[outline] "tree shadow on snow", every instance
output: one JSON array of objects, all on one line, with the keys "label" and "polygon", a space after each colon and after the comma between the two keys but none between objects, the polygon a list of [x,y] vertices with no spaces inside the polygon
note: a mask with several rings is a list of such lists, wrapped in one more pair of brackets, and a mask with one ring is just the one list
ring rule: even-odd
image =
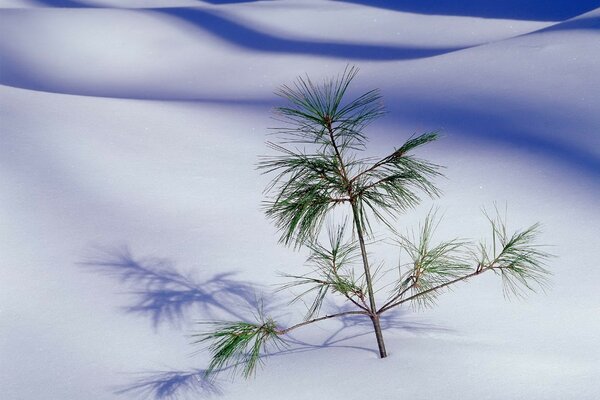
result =
[{"label": "tree shadow on snow", "polygon": [[[372,321],[366,316],[362,315],[347,315],[334,320],[339,322],[339,326],[333,330],[329,335],[320,342],[312,343],[304,341],[293,335],[286,336],[286,341],[291,347],[281,350],[272,355],[281,355],[305,352],[329,348],[342,348],[353,349],[367,352],[378,356],[380,352],[374,347],[368,347],[353,345],[352,341],[365,336],[373,336],[373,344],[375,344]],[[427,323],[410,321],[406,318],[408,314],[400,309],[394,309],[380,316],[380,321],[381,327],[384,332],[399,332],[408,333],[416,335],[424,335],[434,333],[447,333],[452,331],[451,329]],[[333,313],[345,311],[342,309],[336,309],[331,312]]]},{"label": "tree shadow on snow", "polygon": [[[115,394],[124,395],[134,394],[149,399],[159,400],[185,398],[196,396],[205,397],[224,394],[220,380],[213,376],[207,377],[205,368],[184,370],[157,371],[144,373],[137,379],[130,384],[121,387],[116,390]],[[336,348],[341,349],[350,349],[362,351],[378,356],[378,352],[375,347],[367,347],[351,344],[354,339],[369,335],[373,336],[372,323],[368,317],[351,315],[336,319],[341,325],[322,341],[311,343],[290,335],[285,338],[288,347],[270,353],[261,357],[262,358],[286,356],[319,350]],[[381,325],[384,332],[399,331],[407,332],[416,335],[424,335],[432,333],[441,333],[452,332],[449,329],[426,323],[406,321],[403,314],[399,309],[389,312],[381,317]],[[216,372],[224,374],[233,371],[231,366]],[[349,329],[355,333],[348,333]],[[344,311],[339,308],[337,312]]]},{"label": "tree shadow on snow", "polygon": [[[270,314],[275,313],[283,307],[273,297],[267,297],[264,302],[258,301],[255,293],[259,286],[234,279],[232,272],[216,274],[207,279],[198,279],[178,271],[172,262],[165,258],[135,257],[129,248],[123,247],[99,251],[80,264],[85,270],[113,277],[128,287],[132,303],[124,308],[125,312],[150,318],[155,328],[164,323],[178,325],[197,317],[207,320],[247,320],[259,308]],[[173,370],[152,371],[141,373],[130,383],[115,389],[114,393],[122,395],[137,395],[144,398],[161,400],[179,398],[183,396],[207,396],[223,394],[219,380],[213,377],[207,377],[204,369],[171,369]],[[337,324],[325,338],[312,343],[301,339],[296,334],[285,337],[289,347],[277,349],[268,356],[276,357],[328,348],[353,349],[378,354],[375,348],[354,344],[355,339],[373,334],[371,320],[361,315],[349,315],[335,320]],[[399,309],[381,316],[381,324],[384,331],[389,332],[394,330],[421,334],[433,332],[445,332],[449,330],[434,325],[407,321]],[[346,310],[331,305],[331,312],[341,312]],[[226,373],[231,367],[221,371]]]},{"label": "tree shadow on snow", "polygon": [[[179,326],[183,323],[198,318],[205,320],[238,320],[247,321],[254,310],[262,309],[268,312],[273,301],[265,303],[257,298],[256,292],[261,286],[234,279],[234,272],[217,273],[206,279],[199,279],[193,275],[179,272],[172,261],[164,258],[134,256],[128,247],[124,246],[119,248],[96,250],[93,255],[79,265],[87,271],[98,273],[114,278],[127,287],[131,303],[123,308],[126,313],[150,318],[155,329],[164,324]],[[113,393],[123,395],[135,395],[150,399],[175,399],[187,394],[204,396],[223,394],[218,381],[207,377],[204,369],[174,370],[156,371],[140,373],[132,383],[117,388]]]},{"label": "tree shadow on snow", "polygon": [[87,269],[113,277],[129,287],[128,293],[132,296],[132,303],[124,308],[125,312],[150,318],[155,328],[164,323],[179,326],[182,322],[189,321],[192,316],[207,319],[233,318],[237,320],[246,320],[247,316],[241,311],[245,309],[254,310],[260,306],[256,293],[258,286],[234,279],[235,272],[218,273],[206,279],[200,279],[177,271],[172,262],[162,258],[135,258],[127,247],[107,251],[103,250],[100,254],[80,264]]},{"label": "tree shadow on snow", "polygon": [[504,19],[540,21],[562,21],[592,10],[600,6],[600,0],[555,0],[551,1],[545,0],[465,0],[461,1],[451,0],[333,0],[348,3],[352,3],[360,5],[404,12],[432,15],[441,15]]},{"label": "tree shadow on snow", "polygon": [[118,388],[114,393],[120,395],[135,395],[141,398],[161,400],[169,399],[186,398],[193,398],[197,396],[206,397],[223,394],[220,384],[215,380],[206,378],[206,371],[202,369],[194,370],[179,370],[150,372],[142,374],[132,383],[123,387]]},{"label": "tree shadow on snow", "polygon": [[[260,308],[267,313],[272,302],[264,303],[257,298],[256,292],[261,286],[234,279],[235,272],[217,273],[206,279],[199,279],[191,275],[179,272],[171,260],[164,258],[134,256],[128,247],[124,246],[119,248],[96,250],[94,255],[80,264],[87,271],[99,273],[116,279],[128,287],[127,294],[131,295],[131,304],[124,307],[126,313],[150,318],[155,329],[164,324],[178,326],[195,318],[207,320],[240,320],[247,321],[252,312]],[[214,379],[207,379],[204,369],[155,371],[140,373],[132,383],[117,388],[113,393],[123,395],[132,394],[151,399],[175,399],[187,394],[204,396],[222,394],[219,382]]]}]

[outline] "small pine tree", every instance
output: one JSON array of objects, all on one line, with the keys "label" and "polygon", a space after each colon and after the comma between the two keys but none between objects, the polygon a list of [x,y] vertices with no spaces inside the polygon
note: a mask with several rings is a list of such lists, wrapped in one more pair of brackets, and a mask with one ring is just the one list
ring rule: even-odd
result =
[{"label": "small pine tree", "polygon": [[[269,198],[265,203],[266,214],[281,231],[280,242],[293,248],[306,247],[311,252],[307,263],[314,268],[308,274],[287,276],[292,280],[282,288],[305,287],[298,299],[312,295],[305,319],[294,326],[282,327],[261,313],[258,322],[211,322],[208,331],[195,335],[197,343],[208,342],[212,360],[207,370],[209,375],[228,368],[240,368],[245,377],[251,376],[268,344],[284,345],[286,334],[301,327],[328,319],[351,315],[359,315],[371,319],[380,357],[388,356],[379,317],[386,312],[403,305],[430,306],[443,291],[450,286],[490,271],[501,276],[506,295],[523,295],[526,291],[544,287],[549,273],[544,265],[549,256],[535,241],[539,224],[509,235],[502,217],[486,215],[491,225],[491,245],[475,245],[456,239],[435,244],[432,239],[437,223],[434,213],[428,214],[416,235],[403,235],[393,231],[393,223],[399,214],[419,204],[422,194],[435,198],[440,194],[432,180],[441,175],[439,166],[413,156],[415,150],[438,139],[437,133],[427,133],[411,138],[390,154],[380,159],[359,157],[366,145],[365,127],[384,113],[379,90],[371,90],[350,101],[345,101],[348,88],[359,70],[348,66],[341,75],[317,85],[308,78],[299,77],[293,86],[283,86],[277,94],[288,101],[288,105],[276,109],[282,127],[276,129],[279,141],[266,143],[277,155],[263,158],[258,167],[266,173],[275,175],[267,190]],[[374,274],[367,250],[375,222],[390,228],[400,248],[410,256],[409,269],[396,275],[392,291],[382,302],[375,294]],[[333,314],[319,316],[323,300],[330,295],[338,295],[353,309]],[[337,223],[331,216],[338,208],[347,214],[347,219]],[[320,239],[325,224],[328,238],[324,244]]]}]

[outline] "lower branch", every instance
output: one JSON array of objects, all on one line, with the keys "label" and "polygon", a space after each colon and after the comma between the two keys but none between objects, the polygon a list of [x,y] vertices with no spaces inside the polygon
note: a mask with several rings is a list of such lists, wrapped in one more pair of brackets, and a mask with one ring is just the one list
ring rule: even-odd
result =
[{"label": "lower branch", "polygon": [[275,332],[279,335],[283,335],[297,328],[317,322],[328,319],[339,317],[346,315],[368,315],[367,311],[346,311],[348,312],[343,312],[324,316],[305,321],[284,329],[278,330]]}]

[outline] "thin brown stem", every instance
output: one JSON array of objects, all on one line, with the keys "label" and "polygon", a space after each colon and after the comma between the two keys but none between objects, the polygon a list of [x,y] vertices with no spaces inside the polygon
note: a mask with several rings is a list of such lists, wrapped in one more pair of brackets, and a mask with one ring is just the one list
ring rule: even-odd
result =
[{"label": "thin brown stem", "polygon": [[[487,266],[481,263],[478,264],[474,272],[439,285],[424,291],[415,294],[407,298],[394,302],[394,299],[388,302],[377,311],[377,314],[380,314],[399,305],[423,295],[443,288],[450,285],[470,278],[490,270],[499,269],[505,269],[505,267],[499,267],[495,266],[502,253],[496,256]],[[414,283],[401,293],[394,298],[396,299],[400,298]]]},{"label": "thin brown stem", "polygon": [[[351,302],[361,309],[365,311],[369,311],[368,306],[367,308],[366,303],[364,306],[359,303],[355,300],[346,292],[342,292],[343,295]],[[340,279],[339,275],[337,273],[337,269],[334,264],[333,270],[334,268],[334,272],[336,279]],[[359,297],[360,300],[360,296],[356,296]]]},{"label": "thin brown stem", "polygon": [[333,148],[337,159],[340,164],[340,175],[344,183],[347,187],[347,191],[351,201],[352,197],[352,192],[346,168],[338,146],[335,140],[334,129],[332,125],[332,121],[330,116],[326,115],[325,118],[325,122],[326,126],[330,139]]},{"label": "thin brown stem", "polygon": [[395,152],[385,157],[379,161],[375,163],[370,167],[354,176],[350,181],[352,183],[362,176],[371,172],[390,161],[393,156],[396,155],[396,156],[401,155],[401,153],[397,154]]},{"label": "thin brown stem", "polygon": [[[286,275],[287,277],[299,279],[306,279],[318,284],[325,286],[330,286],[333,284],[330,282],[319,279],[305,276]],[[371,312],[370,311],[366,304],[360,304],[347,293],[339,292],[344,295],[345,298],[361,309],[367,312]],[[360,297],[361,296],[357,296],[360,300],[364,303]],[[281,289],[288,288],[286,286]],[[337,278],[337,273],[336,276]]]},{"label": "thin brown stem", "polygon": [[377,310],[373,288],[372,279],[369,266],[365,243],[363,235],[363,231],[355,202],[351,202],[355,224],[360,247],[363,264],[369,299],[370,311],[370,315],[373,325],[378,345],[379,353],[381,358],[387,357],[387,353],[380,324],[379,316],[376,310]]},{"label": "thin brown stem", "polygon": [[381,307],[381,309],[384,309],[391,304],[392,304],[399,299],[407,292],[415,286],[416,282],[416,280],[413,280],[413,283],[400,292],[395,296],[392,298]]},{"label": "thin brown stem", "polygon": [[354,222],[359,242],[363,264],[369,300],[369,314],[372,321],[378,345],[379,352],[381,359],[387,356],[378,314],[376,312],[377,309],[374,294],[372,280],[365,243],[361,221],[356,202],[356,195],[353,191],[341,154],[336,142],[331,117],[325,115],[325,123],[335,155],[340,165],[340,174],[346,187],[352,209]]},{"label": "thin brown stem", "polygon": [[354,304],[361,309],[367,312],[369,312],[369,310],[367,306],[359,303],[355,300],[349,295],[348,294],[344,294],[345,297]]},{"label": "thin brown stem", "polygon": [[288,333],[293,330],[298,328],[304,326],[317,322],[328,319],[339,317],[346,315],[369,315],[368,311],[346,311],[348,312],[343,312],[324,316],[305,321],[284,329],[278,330],[275,332],[279,335],[283,335]]},{"label": "thin brown stem", "polygon": [[366,191],[376,186],[382,182],[389,178],[382,178],[363,187],[361,189],[358,193],[359,194],[361,194]]},{"label": "thin brown stem", "polygon": [[363,234],[363,230],[360,221],[357,208],[354,200],[355,196],[351,187],[343,160],[335,139],[331,118],[326,115],[325,120],[326,125],[333,149],[340,165],[340,171],[342,179],[347,185],[347,190],[350,202],[352,206],[353,215],[357,231],[363,263],[369,298],[370,311],[374,313],[376,309],[375,299],[374,297],[372,281]]},{"label": "thin brown stem", "polygon": [[376,306],[372,282],[372,277],[370,271],[365,242],[363,235],[363,231],[358,213],[357,207],[354,202],[351,203],[359,244],[364,268],[365,278],[367,285],[367,290],[369,298],[369,303],[371,312],[375,312]]},{"label": "thin brown stem", "polygon": [[470,278],[480,274],[488,270],[494,269],[494,267],[490,266],[480,269],[476,270],[476,271],[466,275],[444,283],[437,286],[429,289],[422,292],[417,293],[404,299],[400,300],[386,306],[381,307],[377,312],[378,315],[386,311],[399,305],[412,300],[418,297],[441,289],[450,285]]},{"label": "thin brown stem", "polygon": [[341,203],[349,202],[351,199],[348,197],[343,197],[339,198],[330,198],[330,202],[338,204]]}]

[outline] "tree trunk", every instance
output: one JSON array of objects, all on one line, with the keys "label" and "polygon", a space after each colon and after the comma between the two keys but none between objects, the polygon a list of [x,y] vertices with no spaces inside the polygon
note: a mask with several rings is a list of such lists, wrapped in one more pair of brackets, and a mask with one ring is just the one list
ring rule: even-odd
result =
[{"label": "tree trunk", "polygon": [[383,336],[380,324],[380,319],[377,310],[374,294],[371,275],[363,233],[363,229],[357,207],[352,190],[352,186],[349,180],[344,161],[338,148],[336,142],[330,116],[326,116],[326,125],[335,154],[340,164],[340,170],[343,181],[346,183],[349,198],[353,213],[353,217],[356,230],[359,241],[368,293],[370,311],[369,315],[373,323],[375,333],[378,345],[379,353],[381,358],[387,357]]},{"label": "tree trunk", "polygon": [[380,324],[380,320],[379,315],[374,315],[376,316],[371,316],[371,318],[373,325],[377,341],[380,358],[384,358],[387,357],[387,354],[384,341],[383,335]]},{"label": "tree trunk", "polygon": [[372,321],[378,346],[380,357],[383,358],[387,357],[387,354],[380,324],[380,319],[377,313],[377,309],[374,294],[370,269],[368,261],[367,253],[363,235],[363,231],[356,204],[351,201],[354,221],[359,242],[362,258],[369,300],[370,312],[370,317]]}]

